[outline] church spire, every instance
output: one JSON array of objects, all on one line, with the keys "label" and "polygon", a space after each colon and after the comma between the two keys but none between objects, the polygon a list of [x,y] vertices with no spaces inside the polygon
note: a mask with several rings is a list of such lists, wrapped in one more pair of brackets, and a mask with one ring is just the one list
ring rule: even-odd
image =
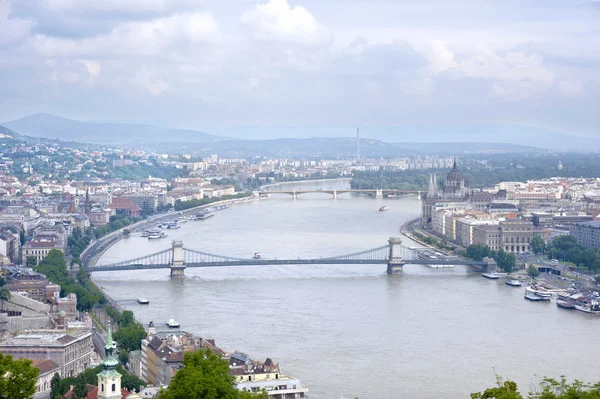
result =
[{"label": "church spire", "polygon": [[456,160],[456,156],[454,157],[453,166],[452,170],[457,170]]},{"label": "church spire", "polygon": [[97,399],[121,399],[122,395],[121,390],[121,374],[116,371],[116,367],[119,363],[114,354],[115,345],[113,342],[111,327],[109,323],[108,328],[108,332],[105,347],[104,345],[105,354],[104,358],[101,362],[103,369],[97,376],[98,378],[98,392]]},{"label": "church spire", "polygon": [[118,362],[114,355],[114,351],[115,347],[113,341],[111,329],[111,325],[109,323],[108,328],[108,332],[104,349],[105,349],[105,356],[101,363],[103,366],[103,370],[110,370],[115,368]]}]

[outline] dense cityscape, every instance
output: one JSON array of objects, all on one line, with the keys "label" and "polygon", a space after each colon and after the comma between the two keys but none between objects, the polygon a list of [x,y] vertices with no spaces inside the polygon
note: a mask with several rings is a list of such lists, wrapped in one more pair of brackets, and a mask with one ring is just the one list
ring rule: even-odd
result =
[{"label": "dense cityscape", "polygon": [[596,353],[600,315],[600,56],[600,4],[599,0],[527,2],[458,1],[174,0],[0,0],[0,395],[0,399],[600,399],[600,371]]}]

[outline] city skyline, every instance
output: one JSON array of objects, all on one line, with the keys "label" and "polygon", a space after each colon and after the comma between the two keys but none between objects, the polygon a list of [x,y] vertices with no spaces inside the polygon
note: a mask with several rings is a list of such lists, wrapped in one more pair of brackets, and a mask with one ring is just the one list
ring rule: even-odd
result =
[{"label": "city skyline", "polygon": [[357,0],[351,3],[279,0],[239,1],[223,5],[213,1],[198,2],[184,1],[104,2],[57,0],[21,2],[3,0],[0,4],[0,51],[5,103],[0,120],[6,121],[42,111],[85,121],[124,121],[203,130],[214,134],[233,126],[439,126],[516,125],[564,132],[575,135],[598,137],[598,116],[595,109],[600,91],[597,66],[599,3],[594,1],[496,4],[448,2],[380,2],[375,5]]}]

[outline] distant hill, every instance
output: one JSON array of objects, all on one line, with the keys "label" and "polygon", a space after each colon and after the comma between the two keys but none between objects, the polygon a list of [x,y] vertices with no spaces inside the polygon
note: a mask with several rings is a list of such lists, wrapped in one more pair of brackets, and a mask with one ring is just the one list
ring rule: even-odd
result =
[{"label": "distant hill", "polygon": [[[223,157],[234,158],[243,158],[256,156],[275,157],[300,157],[311,158],[352,159],[356,157],[356,139],[351,137],[340,137],[328,138],[317,137],[304,139],[288,138],[266,140],[231,140],[208,143],[189,144],[183,145],[176,143],[168,142],[145,145],[145,149],[155,151],[159,150],[180,153],[189,153],[197,155],[203,155],[215,153]],[[401,148],[400,146],[383,142],[378,140],[360,139],[360,153],[362,158],[371,158],[388,157],[419,154],[421,152],[411,149]]]},{"label": "distant hill", "polygon": [[221,137],[198,131],[166,128],[148,125],[117,123],[97,123],[83,122],[60,117],[54,115],[41,113],[24,117],[16,120],[4,123],[3,125],[24,135],[67,141],[83,142],[101,144],[123,145],[161,142],[165,140],[182,143],[194,143],[209,142],[224,139]]},{"label": "distant hill", "polygon": [[471,154],[475,153],[482,154],[515,153],[521,153],[544,152],[548,150],[530,146],[517,145],[504,143],[488,143],[456,142],[428,143],[414,143],[402,142],[393,144],[399,147],[405,149],[417,151],[426,154],[450,155]]},{"label": "distant hill", "polygon": [[[360,126],[360,136],[372,138],[386,142],[437,143],[497,143],[510,144],[555,150],[580,151],[592,151],[600,149],[600,137],[584,137],[567,134],[544,128],[518,125],[404,125],[400,126]],[[244,138],[249,137],[256,139],[262,138],[289,137],[303,138],[316,136],[339,137],[353,136],[356,132],[356,127],[301,127],[279,126],[262,127],[252,126],[238,126],[219,130],[218,133],[231,137]]]}]

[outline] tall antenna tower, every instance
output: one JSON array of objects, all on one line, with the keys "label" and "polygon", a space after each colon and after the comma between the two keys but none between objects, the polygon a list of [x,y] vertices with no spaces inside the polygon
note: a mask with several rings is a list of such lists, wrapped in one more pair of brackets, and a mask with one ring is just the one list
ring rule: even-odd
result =
[{"label": "tall antenna tower", "polygon": [[357,128],[357,147],[356,162],[357,166],[360,162],[360,143],[359,128]]}]

